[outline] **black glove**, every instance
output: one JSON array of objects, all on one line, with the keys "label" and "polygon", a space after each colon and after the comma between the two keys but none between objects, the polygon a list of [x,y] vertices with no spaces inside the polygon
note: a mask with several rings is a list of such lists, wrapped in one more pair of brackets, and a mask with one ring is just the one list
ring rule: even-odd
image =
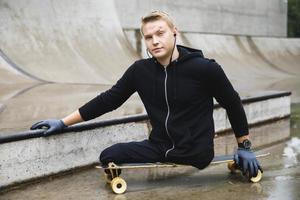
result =
[{"label": "black glove", "polygon": [[258,173],[258,171],[259,169],[262,173],[263,171],[260,165],[260,164],[256,158],[255,154],[249,149],[239,148],[238,148],[234,156],[234,160],[236,164],[237,163],[241,169],[244,175],[245,174],[248,172],[249,172],[249,178],[256,177]]},{"label": "black glove", "polygon": [[60,132],[65,128],[67,127],[63,122],[62,120],[54,119],[50,119],[46,120],[40,121],[32,125],[30,129],[32,130],[45,128],[45,127],[49,130],[47,130],[43,133],[45,136]]}]

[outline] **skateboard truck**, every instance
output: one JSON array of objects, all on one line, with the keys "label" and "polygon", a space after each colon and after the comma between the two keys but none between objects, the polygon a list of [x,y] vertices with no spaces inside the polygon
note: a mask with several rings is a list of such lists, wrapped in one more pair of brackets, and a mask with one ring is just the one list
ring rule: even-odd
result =
[{"label": "skateboard truck", "polygon": [[110,185],[114,193],[119,194],[121,194],[125,192],[127,188],[127,184],[125,180],[124,179],[120,177],[121,171],[122,170],[117,168],[119,167],[115,164],[116,163],[110,162],[107,167],[104,171],[104,173],[105,179],[107,184],[111,184]]}]

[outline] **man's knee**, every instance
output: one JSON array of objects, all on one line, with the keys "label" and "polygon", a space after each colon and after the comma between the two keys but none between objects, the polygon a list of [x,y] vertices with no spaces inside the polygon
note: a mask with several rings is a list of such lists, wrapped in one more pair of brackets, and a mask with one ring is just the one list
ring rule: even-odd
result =
[{"label": "man's knee", "polygon": [[102,166],[107,164],[107,162],[105,162],[105,156],[106,158],[105,154],[105,150],[104,150],[100,153],[99,160],[99,161]]},{"label": "man's knee", "polygon": [[205,168],[210,164],[214,157],[214,152],[211,153],[202,158],[198,159],[198,162],[195,162],[194,166],[198,168],[199,169],[203,169]]},{"label": "man's knee", "polygon": [[116,144],[114,145],[109,147],[105,149],[100,153],[99,160],[101,165],[106,165],[110,162],[113,162],[118,163],[119,157],[121,154],[120,150],[121,144]]},{"label": "man's knee", "polygon": [[103,150],[100,154],[99,159],[100,163],[102,166],[106,165],[110,162],[112,162],[114,161],[110,158],[112,157],[110,152],[109,148],[107,148]]}]

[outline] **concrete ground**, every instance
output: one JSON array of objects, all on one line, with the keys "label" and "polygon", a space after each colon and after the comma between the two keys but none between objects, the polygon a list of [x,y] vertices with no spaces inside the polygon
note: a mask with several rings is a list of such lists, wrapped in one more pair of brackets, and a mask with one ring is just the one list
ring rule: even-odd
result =
[{"label": "concrete ground", "polygon": [[126,193],[122,195],[115,195],[103,179],[103,173],[100,169],[91,168],[59,177],[48,178],[38,183],[29,184],[1,194],[0,199],[10,200],[27,199],[114,199],[201,199],[284,199],[291,200],[300,198],[300,166],[299,162],[300,158],[300,104],[294,104],[292,108],[291,129],[291,135],[290,139],[270,146],[260,150],[261,153],[270,152],[270,156],[260,159],[264,172],[262,181],[258,183],[249,183],[244,177],[239,174],[229,174],[226,164],[222,164],[210,166],[202,171],[189,167],[170,169],[151,169],[123,170],[122,175],[127,180],[128,188]]}]

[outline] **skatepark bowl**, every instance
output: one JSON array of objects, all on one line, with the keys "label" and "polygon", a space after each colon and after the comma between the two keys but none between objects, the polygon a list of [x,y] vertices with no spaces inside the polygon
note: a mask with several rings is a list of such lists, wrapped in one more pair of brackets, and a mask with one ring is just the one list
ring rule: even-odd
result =
[{"label": "skatepark bowl", "polygon": [[[62,133],[43,138],[43,130],[28,131],[29,127],[35,122],[43,119],[64,117],[100,93],[110,88],[134,61],[143,57],[142,49],[135,48],[136,44],[143,45],[136,28],[124,30],[119,17],[123,14],[117,11],[115,3],[118,2],[119,8],[126,1],[88,1],[84,3],[78,0],[68,1],[49,0],[37,1],[0,0],[0,186],[0,200],[77,199],[205,199],[209,200],[222,199],[295,200],[300,198],[300,65],[300,40],[296,38],[239,35],[227,33],[208,34],[185,30],[178,34],[178,43],[193,48],[201,49],[206,57],[214,58],[222,67],[241,97],[250,127],[250,132],[255,151],[260,154],[270,153],[269,156],[259,159],[264,171],[262,180],[257,183],[249,183],[247,179],[240,174],[231,174],[225,164],[210,165],[202,171],[189,166],[173,168],[122,170],[122,177],[127,181],[128,187],[126,193],[119,195],[114,194],[105,182],[103,171],[94,167],[98,164],[98,155],[105,148],[118,142],[125,142],[146,139],[151,129],[151,126],[139,96],[135,93],[119,108],[96,119],[69,127]],[[236,148],[236,142],[224,109],[216,103],[214,109],[214,117],[216,129],[215,144],[215,155],[231,155]]]}]

